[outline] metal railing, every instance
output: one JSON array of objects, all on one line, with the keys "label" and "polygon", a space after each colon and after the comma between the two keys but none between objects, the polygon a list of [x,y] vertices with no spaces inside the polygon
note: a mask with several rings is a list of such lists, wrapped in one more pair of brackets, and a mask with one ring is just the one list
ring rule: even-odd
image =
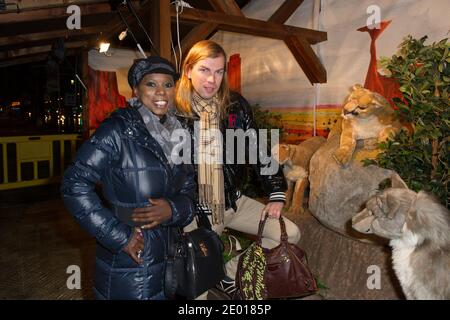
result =
[{"label": "metal railing", "polygon": [[62,174],[67,166],[75,155],[77,149],[81,142],[81,135],[75,134],[64,134],[60,135],[20,136],[4,137],[0,137],[0,150],[1,154],[0,159],[1,164],[0,181],[0,191],[4,190],[55,183],[59,181]]}]

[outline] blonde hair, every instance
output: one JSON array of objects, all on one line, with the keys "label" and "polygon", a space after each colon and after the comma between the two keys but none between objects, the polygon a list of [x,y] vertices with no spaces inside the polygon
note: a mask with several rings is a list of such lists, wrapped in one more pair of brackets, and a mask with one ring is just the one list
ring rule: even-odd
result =
[{"label": "blonde hair", "polygon": [[192,115],[191,100],[192,93],[194,89],[190,79],[187,76],[187,71],[193,67],[199,61],[209,58],[216,58],[220,56],[224,57],[225,64],[224,69],[225,74],[224,75],[219,89],[217,93],[221,117],[225,114],[226,109],[229,104],[229,89],[226,71],[227,56],[223,48],[215,42],[210,40],[203,40],[196,43],[189,51],[182,66],[182,70],[179,82],[178,80],[175,100],[177,109],[183,113],[188,115]]}]

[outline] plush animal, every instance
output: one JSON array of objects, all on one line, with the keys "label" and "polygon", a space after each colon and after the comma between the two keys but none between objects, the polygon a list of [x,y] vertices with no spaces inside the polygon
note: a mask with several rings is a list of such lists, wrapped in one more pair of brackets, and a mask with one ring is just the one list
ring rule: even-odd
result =
[{"label": "plush animal", "polygon": [[407,299],[450,299],[450,211],[442,205],[432,196],[422,191],[418,193],[408,189],[399,176],[392,178],[392,187],[369,199],[366,204],[366,208],[352,218],[352,227],[360,232],[368,234],[372,233],[390,240],[389,244],[392,248],[392,255],[393,267]]},{"label": "plush animal", "polygon": [[303,210],[303,203],[305,191],[309,184],[308,180],[309,164],[310,160],[313,155],[326,141],[325,137],[317,136],[306,140],[297,145],[289,144],[283,144],[275,145],[272,149],[272,156],[283,166],[283,170],[288,186],[286,197],[286,205],[285,207],[294,213],[301,213]]},{"label": "plush animal", "polygon": [[379,94],[366,89],[357,84],[352,87],[351,92],[344,102],[342,113],[342,119],[340,139],[340,147],[334,152],[333,156],[337,163],[344,167],[350,163],[356,146],[357,141],[362,140],[366,149],[376,149],[376,144],[388,139],[393,133],[398,132],[401,128],[401,123],[394,118],[394,110],[385,98]]}]

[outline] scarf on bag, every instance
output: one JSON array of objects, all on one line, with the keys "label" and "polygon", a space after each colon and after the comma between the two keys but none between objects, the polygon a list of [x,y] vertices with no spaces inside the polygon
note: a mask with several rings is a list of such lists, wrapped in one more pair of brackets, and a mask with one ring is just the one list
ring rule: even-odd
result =
[{"label": "scarf on bag", "polygon": [[158,143],[161,147],[171,167],[173,166],[171,155],[174,144],[171,140],[171,135],[174,130],[182,128],[180,123],[173,114],[171,110],[168,111],[164,118],[160,118],[154,114],[146,107],[136,98],[132,98],[128,101],[130,105],[138,110],[142,117],[145,125],[147,129],[150,134]]},{"label": "scarf on bag", "polygon": [[197,157],[198,165],[198,175],[199,195],[200,205],[204,206],[212,211],[212,220],[213,224],[223,224],[224,220],[225,204],[224,181],[222,165],[223,159],[222,155],[223,151],[222,138],[220,130],[220,114],[218,97],[214,96],[211,100],[206,101],[195,93],[193,93],[191,102],[193,111],[200,117],[200,132],[199,136]]}]

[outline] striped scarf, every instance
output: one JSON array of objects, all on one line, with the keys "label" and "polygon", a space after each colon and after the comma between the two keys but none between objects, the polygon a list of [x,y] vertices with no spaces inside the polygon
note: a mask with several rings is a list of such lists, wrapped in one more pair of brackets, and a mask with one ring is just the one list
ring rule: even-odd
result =
[{"label": "striped scarf", "polygon": [[200,205],[208,208],[212,213],[212,220],[213,224],[224,224],[225,203],[224,186],[224,181],[222,165],[223,161],[223,153],[222,136],[220,130],[220,121],[219,102],[216,96],[209,100],[205,100],[193,92],[191,104],[193,110],[200,118],[200,129],[197,158],[198,164],[198,175],[199,197]]}]

